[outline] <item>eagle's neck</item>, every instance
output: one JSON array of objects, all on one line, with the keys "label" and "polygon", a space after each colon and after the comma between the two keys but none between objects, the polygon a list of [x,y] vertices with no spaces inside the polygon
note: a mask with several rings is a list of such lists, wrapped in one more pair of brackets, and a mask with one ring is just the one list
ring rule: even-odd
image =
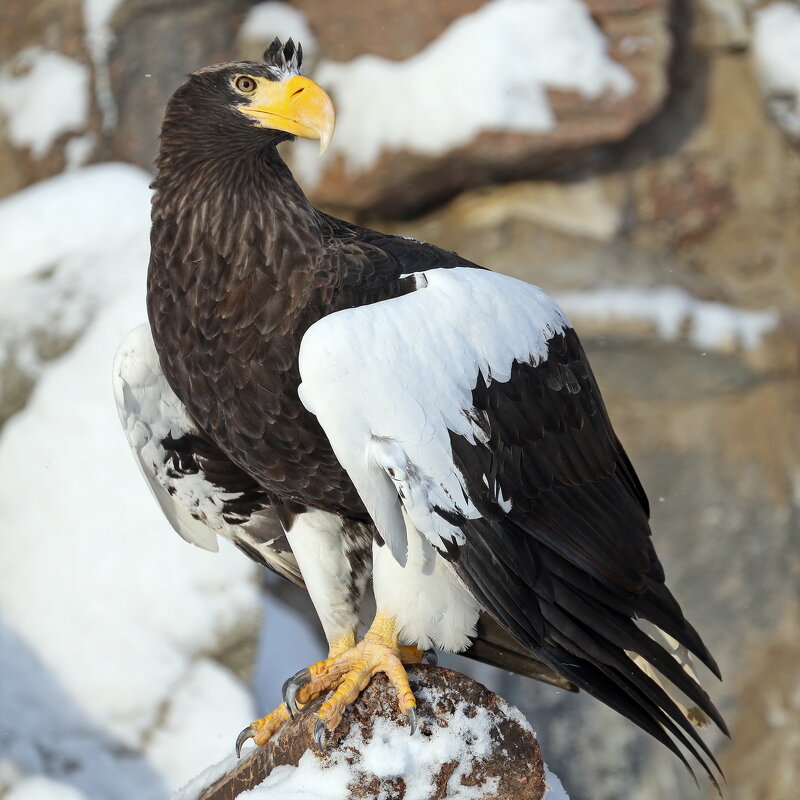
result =
[{"label": "eagle's neck", "polygon": [[311,205],[274,148],[260,151],[247,152],[237,158],[193,158],[191,154],[161,155],[154,187],[151,241],[152,252],[151,267],[184,274],[175,276],[184,284],[190,283],[193,270],[205,273],[211,270],[219,273],[217,283],[221,288],[230,278],[237,282],[253,270],[271,275],[278,286],[298,279],[296,272],[314,272],[323,247],[319,215]]}]

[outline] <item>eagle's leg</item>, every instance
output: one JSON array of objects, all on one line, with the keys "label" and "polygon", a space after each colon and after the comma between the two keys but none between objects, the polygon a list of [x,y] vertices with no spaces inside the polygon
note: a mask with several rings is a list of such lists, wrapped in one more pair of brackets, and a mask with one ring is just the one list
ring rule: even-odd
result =
[{"label": "eagle's leg", "polygon": [[268,714],[252,723],[238,734],[235,746],[237,757],[241,755],[242,745],[251,738],[259,746],[266,744],[278,730],[284,722],[290,718],[290,713],[284,701],[278,707]]}]

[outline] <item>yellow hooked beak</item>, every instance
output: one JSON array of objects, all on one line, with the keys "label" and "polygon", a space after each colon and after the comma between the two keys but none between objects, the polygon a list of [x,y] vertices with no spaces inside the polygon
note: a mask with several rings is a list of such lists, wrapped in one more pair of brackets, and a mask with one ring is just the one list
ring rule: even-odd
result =
[{"label": "yellow hooked beak", "polygon": [[303,76],[296,75],[279,81],[271,81],[265,78],[245,76],[255,82],[255,89],[248,93],[241,92],[251,101],[238,107],[241,112],[256,119],[262,127],[282,131],[302,137],[320,140],[320,155],[325,151],[333,135],[335,120],[333,104],[327,93],[315,82]]}]

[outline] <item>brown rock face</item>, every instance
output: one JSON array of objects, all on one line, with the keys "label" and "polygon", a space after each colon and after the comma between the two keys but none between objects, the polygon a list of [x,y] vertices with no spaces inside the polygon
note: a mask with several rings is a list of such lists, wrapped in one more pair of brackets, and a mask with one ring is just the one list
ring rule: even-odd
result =
[{"label": "brown rock face", "polygon": [[[22,0],[4,0],[0,5],[0,72],[14,71],[17,53],[34,47],[57,52],[84,64],[88,64],[88,57],[85,51],[82,6],[79,0],[42,0],[33,4]],[[62,170],[66,164],[65,145],[69,136],[62,135],[42,158],[37,158],[27,149],[13,146],[8,139],[6,122],[0,115],[0,197],[18,190],[33,182],[50,176]]]},{"label": "brown rock face", "polygon": [[[464,736],[467,756],[439,764],[430,778],[430,792],[425,800],[444,800],[465,787],[484,787],[485,792],[473,796],[509,800],[541,800],[545,793],[544,768],[536,738],[519,713],[482,685],[455,671],[424,665],[409,668],[411,684],[418,702],[419,726],[413,736],[432,741],[439,735]],[[398,712],[393,693],[385,677],[381,675],[373,680],[330,738],[325,755],[316,751],[313,741],[315,714],[322,701],[321,697],[287,723],[273,741],[242,759],[236,768],[200,793],[197,800],[231,800],[262,782],[276,766],[295,765],[310,750],[323,768],[346,763],[352,776],[348,791],[351,798],[385,797],[389,800],[404,800],[408,787],[403,775],[377,775],[363,764],[363,750],[377,736],[408,735],[408,723]],[[391,722],[389,733],[384,725],[377,731],[378,722]],[[419,765],[413,765],[404,774],[408,779]]]},{"label": "brown rock face", "polygon": [[[558,121],[552,130],[540,133],[488,130],[481,132],[465,145],[435,156],[402,150],[385,150],[373,166],[356,172],[337,160],[329,166],[311,196],[316,203],[344,208],[345,212],[407,217],[462,190],[483,184],[575,169],[598,146],[621,140],[658,110],[668,90],[667,68],[672,46],[668,26],[668,3],[663,0],[585,0],[594,20],[608,40],[610,56],[624,66],[636,81],[635,90],[623,98],[607,93],[591,101],[575,92],[548,90],[548,99]],[[376,52],[374,29],[366,23],[350,32],[350,39],[358,39],[362,52]],[[405,3],[405,14],[421,31],[428,15],[429,3]],[[326,55],[335,59],[344,58],[337,51]],[[475,4],[464,2],[464,14]]]},{"label": "brown rock face", "polygon": [[243,0],[212,0],[202,3],[173,3],[127,0],[120,8],[116,21],[117,39],[110,55],[110,79],[119,114],[116,130],[107,133],[101,149],[102,158],[125,160],[150,169],[157,152],[157,141],[166,102],[188,74],[209,64],[233,60],[235,34],[247,5]]},{"label": "brown rock face", "polygon": [[[367,52],[390,59],[405,59],[413,55],[437,38],[447,26],[460,16],[472,12],[484,4],[487,0],[439,0],[435,3],[413,2],[406,0],[372,0],[368,3],[331,2],[327,0],[295,0],[292,4],[305,13],[313,27],[321,48],[328,58],[346,62]],[[392,35],[385,35],[390,30]]]}]

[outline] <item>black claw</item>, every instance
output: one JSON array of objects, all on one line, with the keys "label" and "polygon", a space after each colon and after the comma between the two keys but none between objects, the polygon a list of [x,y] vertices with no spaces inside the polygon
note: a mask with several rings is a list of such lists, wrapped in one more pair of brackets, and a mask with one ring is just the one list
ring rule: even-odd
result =
[{"label": "black claw", "polygon": [[251,725],[241,731],[236,740],[235,747],[237,758],[241,758],[241,752],[243,744],[248,740],[254,738],[254,731]]},{"label": "black claw", "polygon": [[423,654],[422,663],[434,666],[438,666],[438,657],[436,651],[433,649],[427,649]]},{"label": "black claw", "polygon": [[291,717],[293,718],[295,713],[299,711],[296,701],[296,695],[300,688],[311,680],[311,674],[309,668],[303,668],[285,681],[282,688],[282,696]]},{"label": "black claw", "polygon": [[416,708],[412,707],[405,712],[406,718],[408,719],[410,727],[410,735],[413,736],[417,729],[418,725],[418,716]]},{"label": "black claw", "polygon": [[316,722],[313,735],[314,741],[318,750],[323,753],[326,751],[327,745],[327,729],[324,720],[320,718]]}]

